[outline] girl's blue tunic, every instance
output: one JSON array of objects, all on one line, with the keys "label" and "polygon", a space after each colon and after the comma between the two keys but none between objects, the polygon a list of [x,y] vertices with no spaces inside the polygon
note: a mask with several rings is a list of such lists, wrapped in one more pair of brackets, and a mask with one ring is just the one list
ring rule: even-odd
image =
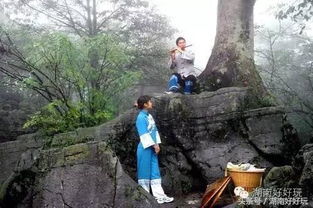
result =
[{"label": "girl's blue tunic", "polygon": [[138,180],[144,181],[147,180],[161,179],[158,162],[158,157],[154,150],[153,145],[161,143],[160,136],[159,134],[153,118],[148,112],[147,110],[141,110],[137,117],[136,122],[136,126],[138,133],[140,137],[140,141],[137,147],[137,174]]}]

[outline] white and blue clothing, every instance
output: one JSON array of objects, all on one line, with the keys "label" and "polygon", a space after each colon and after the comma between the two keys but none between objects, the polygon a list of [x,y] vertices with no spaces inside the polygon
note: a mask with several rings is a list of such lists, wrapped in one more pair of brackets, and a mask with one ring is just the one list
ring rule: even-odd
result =
[{"label": "white and blue clothing", "polygon": [[170,78],[169,82],[168,83],[168,90],[170,91],[177,92],[182,87],[185,94],[190,94],[193,90],[196,80],[196,74],[195,70],[194,63],[195,56],[193,52],[189,50],[185,50],[181,52],[176,51],[175,55],[175,59],[173,61],[172,56],[170,59],[168,64],[170,69],[174,70],[174,72]]},{"label": "white and blue clothing", "polygon": [[136,126],[140,139],[140,141],[137,147],[137,170],[138,184],[143,187],[146,191],[150,192],[150,187],[151,185],[152,192],[155,197],[158,198],[164,197],[165,195],[161,185],[161,178],[158,161],[158,156],[155,152],[153,145],[162,143],[161,142],[160,136],[153,117],[149,114],[147,110],[141,110],[138,115],[136,121]]}]

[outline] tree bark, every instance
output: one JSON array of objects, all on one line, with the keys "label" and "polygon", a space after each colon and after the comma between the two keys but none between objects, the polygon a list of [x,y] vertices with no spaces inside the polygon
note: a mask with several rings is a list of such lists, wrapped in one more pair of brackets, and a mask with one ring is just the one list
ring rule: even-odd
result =
[{"label": "tree bark", "polygon": [[267,93],[261,78],[256,70],[254,62],[254,34],[253,11],[255,0],[219,0],[218,5],[218,12],[215,42],[210,58],[204,71],[200,74],[199,79],[200,85],[203,90],[214,91],[220,88],[236,86],[239,87],[251,87],[257,94],[262,95],[268,94]]}]

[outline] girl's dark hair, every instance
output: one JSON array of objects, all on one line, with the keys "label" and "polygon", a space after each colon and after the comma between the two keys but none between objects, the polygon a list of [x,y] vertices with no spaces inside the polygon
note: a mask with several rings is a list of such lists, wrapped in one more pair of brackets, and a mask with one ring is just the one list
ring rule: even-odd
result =
[{"label": "girl's dark hair", "polygon": [[144,96],[140,96],[137,101],[137,108],[139,109],[143,109],[144,108],[144,104],[151,100],[151,97],[147,95],[142,95]]},{"label": "girl's dark hair", "polygon": [[176,45],[178,45],[178,42],[181,40],[187,41],[184,39],[186,38],[180,37],[179,36],[176,40]]}]

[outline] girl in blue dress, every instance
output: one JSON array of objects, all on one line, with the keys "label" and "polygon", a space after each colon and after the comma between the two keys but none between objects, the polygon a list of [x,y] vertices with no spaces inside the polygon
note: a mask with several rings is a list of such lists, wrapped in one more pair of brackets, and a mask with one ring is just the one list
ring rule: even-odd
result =
[{"label": "girl in blue dress", "polygon": [[140,141],[137,147],[137,170],[138,184],[148,192],[150,192],[150,186],[153,195],[159,204],[171,202],[175,199],[172,197],[168,197],[164,192],[161,183],[161,178],[158,161],[158,154],[160,151],[160,147],[159,145],[161,142],[160,136],[153,117],[149,114],[148,110],[152,109],[152,102],[150,96],[145,95],[138,98],[137,105],[140,110],[136,120],[136,126],[140,139]]}]

